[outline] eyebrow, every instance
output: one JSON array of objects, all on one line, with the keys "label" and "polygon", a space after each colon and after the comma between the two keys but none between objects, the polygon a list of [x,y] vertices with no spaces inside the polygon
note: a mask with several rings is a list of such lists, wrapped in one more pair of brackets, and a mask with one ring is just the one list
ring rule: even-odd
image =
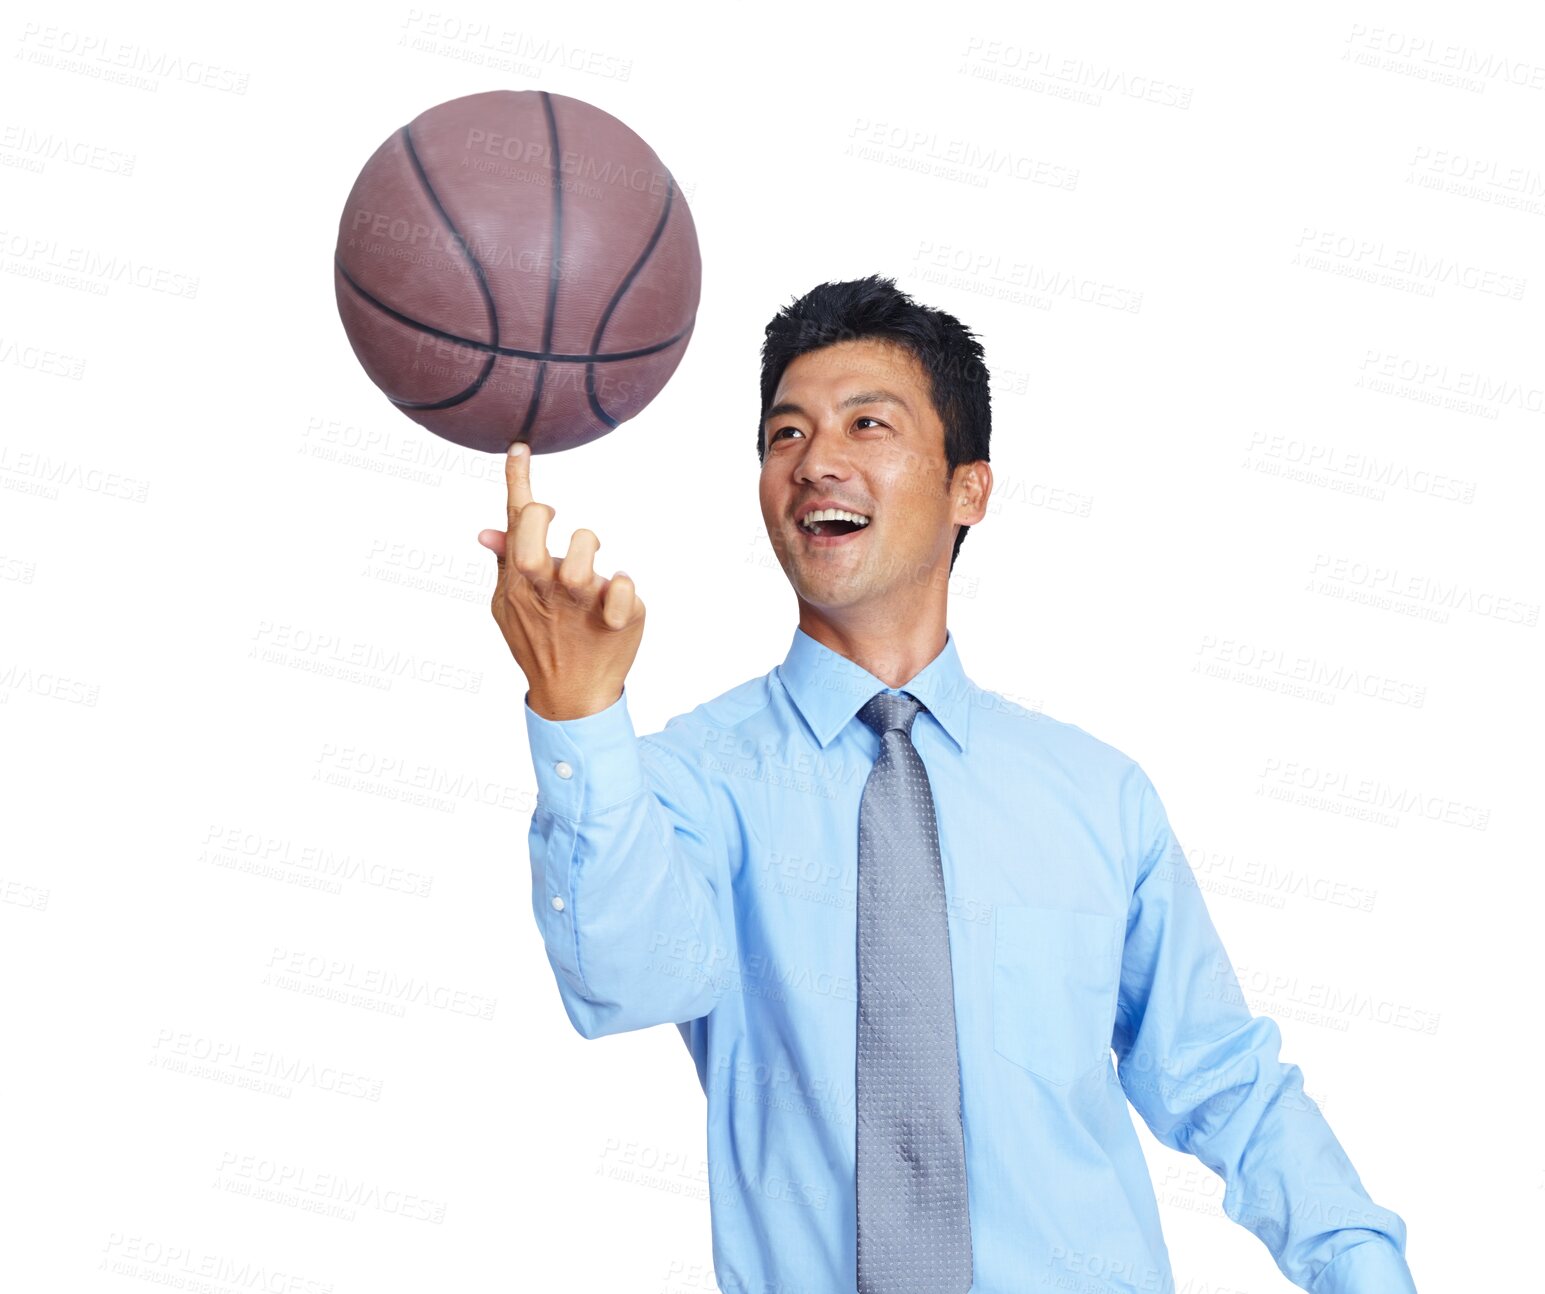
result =
[{"label": "eyebrow", "polygon": [[[837,408],[844,410],[864,405],[886,403],[897,405],[910,415],[912,411],[907,402],[897,394],[881,389],[877,389],[854,394],[841,401]],[[774,418],[788,414],[794,414],[808,418],[808,412],[796,403],[785,401],[774,405],[765,416],[764,424]]]}]

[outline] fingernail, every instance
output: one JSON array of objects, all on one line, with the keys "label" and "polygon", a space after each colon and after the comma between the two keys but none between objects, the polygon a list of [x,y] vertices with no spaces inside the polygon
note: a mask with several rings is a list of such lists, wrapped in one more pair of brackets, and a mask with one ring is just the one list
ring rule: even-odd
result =
[{"label": "fingernail", "polygon": [[525,442],[516,441],[510,446],[509,453],[513,456],[521,456],[527,452],[527,446]]}]

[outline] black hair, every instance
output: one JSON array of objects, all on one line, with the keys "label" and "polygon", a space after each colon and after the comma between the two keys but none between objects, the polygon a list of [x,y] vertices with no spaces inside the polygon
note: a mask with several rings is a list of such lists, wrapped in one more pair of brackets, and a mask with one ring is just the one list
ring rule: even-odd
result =
[{"label": "black hair", "polygon": [[[855,280],[822,283],[779,311],[766,326],[761,365],[761,415],[757,435],[758,462],[765,460],[765,419],[784,369],[798,356],[839,342],[871,337],[883,338],[902,345],[917,358],[928,375],[932,404],[943,426],[947,474],[961,464],[988,459],[991,424],[989,377],[979,340],[954,315],[916,303],[889,278],[873,275]],[[962,525],[956,535],[950,570],[970,527]]]}]

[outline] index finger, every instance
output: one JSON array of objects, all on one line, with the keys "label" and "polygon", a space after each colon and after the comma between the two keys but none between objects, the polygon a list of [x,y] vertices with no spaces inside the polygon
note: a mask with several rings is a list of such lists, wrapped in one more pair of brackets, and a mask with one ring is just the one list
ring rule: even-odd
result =
[{"label": "index finger", "polygon": [[524,442],[517,441],[512,443],[506,457],[506,479],[508,495],[507,507],[511,533],[523,507],[532,501],[530,485],[530,468],[531,454],[529,445]]}]

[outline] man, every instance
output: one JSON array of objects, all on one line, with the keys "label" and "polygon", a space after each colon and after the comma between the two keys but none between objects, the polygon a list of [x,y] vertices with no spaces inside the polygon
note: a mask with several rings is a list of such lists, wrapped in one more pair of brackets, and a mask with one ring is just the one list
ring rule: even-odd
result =
[{"label": "man", "polygon": [[1076,727],[1018,708],[968,681],[946,622],[948,579],[967,528],[984,519],[991,490],[987,375],[978,341],[956,320],[873,278],[818,286],[771,321],[763,348],[760,505],[768,536],[798,599],[799,621],[784,663],[640,738],[631,728],[624,682],[641,640],[645,611],[630,577],[595,573],[596,534],[578,528],[561,563],[545,547],[553,507],[531,500],[529,455],[517,443],[507,461],[509,530],[479,536],[500,560],[493,614],[529,683],[525,712],[540,794],[529,833],[535,915],[570,1021],[587,1039],[668,1022],[678,1024],[706,1093],[714,1258],[721,1289],[789,1294],[1007,1294],[1034,1289],[1174,1290],[1154,1194],[1126,1100],[1166,1145],[1191,1152],[1226,1180],[1224,1211],[1263,1240],[1289,1281],[1316,1294],[1414,1294],[1401,1217],[1373,1203],[1293,1065],[1280,1062],[1277,1024],[1251,1015],[1153,785],[1134,761]]}]

